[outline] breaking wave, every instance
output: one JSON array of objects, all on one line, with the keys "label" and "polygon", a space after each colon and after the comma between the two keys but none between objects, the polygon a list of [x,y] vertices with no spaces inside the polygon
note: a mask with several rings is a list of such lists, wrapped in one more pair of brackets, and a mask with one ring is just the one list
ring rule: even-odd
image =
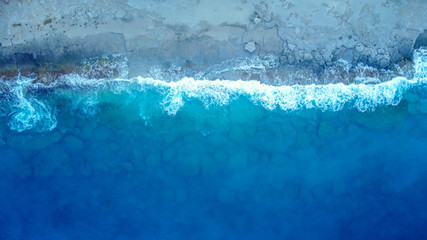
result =
[{"label": "breaking wave", "polygon": [[30,129],[34,129],[42,132],[54,129],[57,124],[58,105],[70,103],[67,107],[70,111],[86,116],[92,116],[100,112],[98,104],[117,104],[123,106],[138,106],[129,110],[138,109],[139,114],[143,119],[148,114],[163,114],[176,115],[187,103],[195,101],[207,108],[232,104],[237,98],[245,98],[254,104],[259,105],[268,110],[294,111],[308,109],[319,109],[323,111],[339,111],[345,108],[356,109],[361,112],[372,111],[379,107],[398,105],[409,90],[424,86],[427,79],[427,51],[423,49],[414,53],[414,79],[408,79],[404,77],[396,77],[388,81],[373,84],[361,83],[346,84],[341,83],[321,85],[306,85],[274,86],[262,84],[258,81],[202,80],[196,80],[192,78],[183,78],[178,81],[169,82],[150,78],[139,77],[127,79],[121,78],[107,80],[103,79],[89,79],[80,75],[72,74],[63,76],[57,81],[47,86],[39,83],[32,83],[32,79],[20,77],[15,81],[4,81],[0,82],[1,112],[1,118],[7,118],[10,129],[20,132]]}]

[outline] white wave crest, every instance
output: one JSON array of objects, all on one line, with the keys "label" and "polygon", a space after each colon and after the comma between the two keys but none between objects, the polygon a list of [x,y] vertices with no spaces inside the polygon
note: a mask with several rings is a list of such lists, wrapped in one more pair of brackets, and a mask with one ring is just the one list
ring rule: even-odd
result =
[{"label": "white wave crest", "polygon": [[418,84],[418,81],[409,80],[402,77],[398,77],[386,82],[378,84],[354,84],[346,85],[342,84],[314,85],[272,86],[262,84],[256,81],[237,81],[217,80],[213,81],[205,80],[195,80],[191,78],[185,78],[176,82],[166,82],[149,78],[144,78],[138,77],[137,82],[147,88],[161,88],[161,91],[165,96],[162,101],[162,105],[168,114],[176,114],[180,108],[184,106],[185,102],[193,99],[197,99],[202,102],[207,107],[215,105],[220,106],[228,104],[240,96],[248,97],[253,103],[258,104],[269,110],[279,109],[287,111],[290,110],[309,109],[316,108],[326,111],[339,111],[347,104],[349,108],[355,108],[363,112],[369,110],[373,110],[377,107],[387,105],[397,105],[401,100],[405,92],[410,88]]},{"label": "white wave crest", "polygon": [[[10,93],[8,104],[1,104],[9,107],[0,111],[0,115],[7,115],[10,119],[9,124],[10,128],[19,132],[34,128],[40,131],[49,131],[57,126],[55,98],[67,98],[72,104],[68,109],[86,116],[93,116],[101,110],[97,105],[116,101],[123,105],[136,103],[141,110],[141,116],[148,119],[150,114],[157,114],[155,105],[160,105],[161,109],[170,115],[174,115],[189,102],[195,100],[201,103],[207,108],[227,105],[239,98],[244,98],[269,110],[279,109],[285,111],[290,111],[308,109],[319,109],[323,111],[339,111],[345,108],[353,108],[362,112],[374,110],[382,106],[393,106],[399,104],[407,91],[419,86],[424,86],[427,81],[427,50],[421,49],[414,54],[414,79],[408,79],[404,77],[396,77],[388,81],[373,84],[365,83],[371,81],[363,81],[346,85],[342,83],[322,85],[302,85],[280,86],[265,85],[258,81],[206,80],[196,80],[192,78],[183,78],[178,81],[171,82],[149,78],[137,77],[129,79],[121,78],[111,80],[99,79],[88,79],[76,74],[67,75],[48,86],[40,84],[33,84],[31,79],[20,78],[14,83],[3,82],[6,87],[4,91]],[[47,89],[52,95],[47,95],[37,90]],[[111,94],[117,96],[112,98]],[[53,103],[51,107],[48,102]],[[32,93],[28,94],[29,89]]]},{"label": "white wave crest", "polygon": [[[146,78],[138,77],[129,81],[136,81],[143,86],[142,89],[150,88],[154,88],[161,92],[164,96],[161,104],[167,113],[173,115],[177,113],[184,105],[186,101],[193,99],[197,99],[202,102],[207,107],[214,105],[220,106],[228,104],[232,101],[240,96],[248,97],[253,103],[258,104],[269,110],[279,109],[287,111],[303,109],[309,109],[316,108],[325,111],[337,111],[341,110],[346,106],[349,108],[355,108],[362,112],[375,109],[380,106],[397,105],[402,99],[405,93],[411,88],[424,84],[427,80],[427,49],[419,49],[414,54],[414,64],[415,76],[412,80],[404,77],[396,77],[388,81],[372,84],[362,83],[346,85],[342,83],[322,85],[314,85],[271,86],[263,84],[257,81],[205,80],[196,80],[192,78],[184,78],[179,81],[173,82],[167,82],[150,78]],[[368,81],[360,81],[363,82],[371,82],[369,78]]]},{"label": "white wave crest", "polygon": [[9,125],[10,129],[15,130],[19,132],[34,128],[41,132],[53,130],[57,124],[55,109],[47,104],[44,103],[35,98],[26,98],[24,92],[26,87],[31,83],[31,79],[22,78],[16,82],[17,85],[13,89],[14,97],[14,101],[11,107],[10,117]]}]

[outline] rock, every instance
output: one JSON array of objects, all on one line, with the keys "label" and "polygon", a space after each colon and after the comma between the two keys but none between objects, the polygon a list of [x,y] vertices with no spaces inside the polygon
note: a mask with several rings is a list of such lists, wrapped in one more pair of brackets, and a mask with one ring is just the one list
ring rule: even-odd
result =
[{"label": "rock", "polygon": [[288,44],[288,46],[289,50],[293,51],[296,47],[296,45],[294,44]]},{"label": "rock", "polygon": [[288,55],[288,62],[291,64],[295,63],[296,60],[294,55]]},{"label": "rock", "polygon": [[115,16],[115,17],[120,19],[126,16],[126,11],[122,9],[120,9],[116,11]]},{"label": "rock", "polygon": [[281,56],[279,59],[281,64],[284,64],[288,63],[288,60],[286,56]]},{"label": "rock", "polygon": [[364,51],[365,47],[363,44],[360,43],[356,45],[354,49],[355,49],[356,52],[361,53]]},{"label": "rock", "polygon": [[350,63],[352,62],[353,58],[353,53],[352,49],[344,47],[340,47],[342,48],[337,49],[334,54],[333,61],[338,61],[336,60],[342,59]]},{"label": "rock", "polygon": [[424,31],[424,32],[419,35],[416,40],[414,45],[414,49],[417,49],[423,46],[427,46],[427,29],[425,30]]},{"label": "rock", "polygon": [[385,58],[381,58],[379,61],[379,63],[378,63],[381,68],[385,68],[389,66],[390,62],[389,59]]},{"label": "rock", "polygon": [[314,58],[313,57],[310,53],[304,53],[304,61],[310,61]]},{"label": "rock", "polygon": [[398,49],[399,52],[404,59],[408,59],[411,58],[411,54],[413,49],[412,48],[412,43],[411,39],[405,39],[403,40],[402,40],[397,43]]},{"label": "rock", "polygon": [[266,22],[270,22],[272,20],[272,16],[270,14],[266,14],[263,16],[263,20]]},{"label": "rock", "polygon": [[275,28],[266,29],[266,28],[259,26],[255,28],[248,31],[243,34],[243,42],[246,43],[247,48],[245,50],[252,52],[257,49],[261,52],[271,53],[276,55],[282,53],[283,49],[283,41],[279,38],[277,29]]},{"label": "rock", "polygon": [[249,53],[253,53],[256,49],[256,47],[255,42],[249,42],[247,43],[246,44],[244,49],[246,49],[244,50],[251,52]]},{"label": "rock", "polygon": [[258,17],[257,17],[253,19],[253,21],[255,24],[259,24],[262,20]]}]

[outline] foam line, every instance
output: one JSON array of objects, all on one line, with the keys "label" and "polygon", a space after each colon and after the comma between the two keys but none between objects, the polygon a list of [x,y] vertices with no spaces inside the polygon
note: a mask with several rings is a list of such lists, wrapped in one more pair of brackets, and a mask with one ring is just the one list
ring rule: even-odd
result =
[{"label": "foam line", "polygon": [[[381,106],[393,106],[399,104],[407,91],[416,87],[424,86],[427,81],[427,50],[421,49],[414,54],[414,78],[396,77],[388,81],[374,84],[367,84],[363,83],[346,85],[342,84],[276,86],[266,85],[257,81],[205,80],[196,80],[192,78],[184,78],[178,81],[169,82],[150,78],[137,77],[129,79],[123,78],[107,80],[99,79],[89,79],[74,74],[66,75],[60,80],[48,86],[32,83],[32,79],[21,77],[15,82],[1,82],[2,96],[1,108],[2,117],[8,117],[10,128],[19,132],[34,128],[40,131],[48,131],[54,129],[57,125],[55,98],[65,98],[72,103],[71,110],[92,116],[97,113],[98,97],[99,92],[116,95],[124,95],[118,99],[120,105],[143,94],[150,101],[158,103],[167,114],[174,115],[189,101],[198,101],[206,107],[228,105],[238,98],[246,98],[254,104],[260,105],[269,110],[279,109],[285,111],[291,111],[307,109],[319,109],[325,111],[339,111],[345,108],[353,108],[362,112],[372,111]],[[44,90],[48,89],[50,93],[46,94]],[[148,102],[140,102],[141,106]]]}]

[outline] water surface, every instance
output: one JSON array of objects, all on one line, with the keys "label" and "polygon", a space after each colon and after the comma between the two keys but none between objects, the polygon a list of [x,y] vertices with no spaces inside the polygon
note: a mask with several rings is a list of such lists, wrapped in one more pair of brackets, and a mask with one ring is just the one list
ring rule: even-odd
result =
[{"label": "water surface", "polygon": [[427,239],[427,120],[426,55],[421,52],[415,59],[415,73],[413,78],[398,77],[376,84],[350,84],[271,86],[249,81],[210,81],[187,78],[172,83],[148,78],[88,80],[77,75],[68,75],[48,86],[31,83],[33,79],[23,78],[1,83],[0,128],[0,239]]}]

